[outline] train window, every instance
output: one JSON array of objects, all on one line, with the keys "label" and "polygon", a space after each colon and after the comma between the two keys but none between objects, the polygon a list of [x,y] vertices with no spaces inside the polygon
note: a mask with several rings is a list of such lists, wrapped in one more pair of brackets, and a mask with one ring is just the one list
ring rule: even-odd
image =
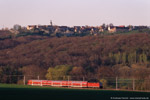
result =
[{"label": "train window", "polygon": [[95,79],[89,79],[88,82],[99,82],[99,80]]}]

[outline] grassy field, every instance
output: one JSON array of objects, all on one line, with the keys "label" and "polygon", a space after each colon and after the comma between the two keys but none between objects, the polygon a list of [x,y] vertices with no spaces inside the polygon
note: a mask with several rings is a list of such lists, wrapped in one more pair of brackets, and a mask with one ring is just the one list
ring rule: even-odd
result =
[{"label": "grassy field", "polygon": [[[150,92],[141,92],[123,91],[118,91],[100,90],[96,90],[82,89],[84,90],[78,89],[61,88],[45,87],[30,86],[16,85],[12,85],[0,84],[0,100],[37,100],[35,99],[40,100],[115,100],[115,97],[119,97],[119,98],[123,99],[124,96],[125,97],[127,98],[123,100],[131,100],[131,97],[135,97],[133,98],[136,99],[136,97],[147,97],[147,99],[150,98]],[[111,99],[112,98],[114,99]]]}]

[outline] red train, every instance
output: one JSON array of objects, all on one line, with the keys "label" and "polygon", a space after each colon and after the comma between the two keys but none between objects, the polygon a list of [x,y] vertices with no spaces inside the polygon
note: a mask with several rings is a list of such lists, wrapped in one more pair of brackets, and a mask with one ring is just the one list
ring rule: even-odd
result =
[{"label": "red train", "polygon": [[102,84],[99,82],[95,82],[81,81],[60,81],[46,80],[28,80],[28,84],[27,82],[28,85],[41,86],[47,86],[62,87],[74,87],[89,88],[102,88]]}]

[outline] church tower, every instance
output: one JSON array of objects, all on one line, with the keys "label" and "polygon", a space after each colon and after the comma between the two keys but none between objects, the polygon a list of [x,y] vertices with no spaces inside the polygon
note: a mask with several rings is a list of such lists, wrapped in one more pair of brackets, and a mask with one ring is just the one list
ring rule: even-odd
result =
[{"label": "church tower", "polygon": [[53,26],[52,20],[50,20],[50,25]]}]

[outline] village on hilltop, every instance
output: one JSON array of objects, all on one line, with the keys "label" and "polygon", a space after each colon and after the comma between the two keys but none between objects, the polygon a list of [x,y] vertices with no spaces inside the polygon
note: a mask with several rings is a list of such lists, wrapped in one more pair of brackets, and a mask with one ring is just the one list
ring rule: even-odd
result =
[{"label": "village on hilltop", "polygon": [[150,28],[147,26],[137,26],[127,25],[129,26],[122,25],[118,26],[114,26],[112,23],[108,25],[104,24],[103,24],[99,26],[75,26],[71,27],[67,26],[63,26],[53,25],[52,21],[50,21],[50,25],[29,25],[26,27],[20,27],[22,26],[17,24],[15,25],[14,25],[12,29],[7,29],[9,28],[1,29],[7,31],[8,31],[14,34],[19,35],[37,35],[54,36],[60,37],[63,36],[83,36],[90,35],[107,34],[124,33],[125,33],[136,30],[140,31],[146,29],[144,30],[148,29],[149,30]]}]

